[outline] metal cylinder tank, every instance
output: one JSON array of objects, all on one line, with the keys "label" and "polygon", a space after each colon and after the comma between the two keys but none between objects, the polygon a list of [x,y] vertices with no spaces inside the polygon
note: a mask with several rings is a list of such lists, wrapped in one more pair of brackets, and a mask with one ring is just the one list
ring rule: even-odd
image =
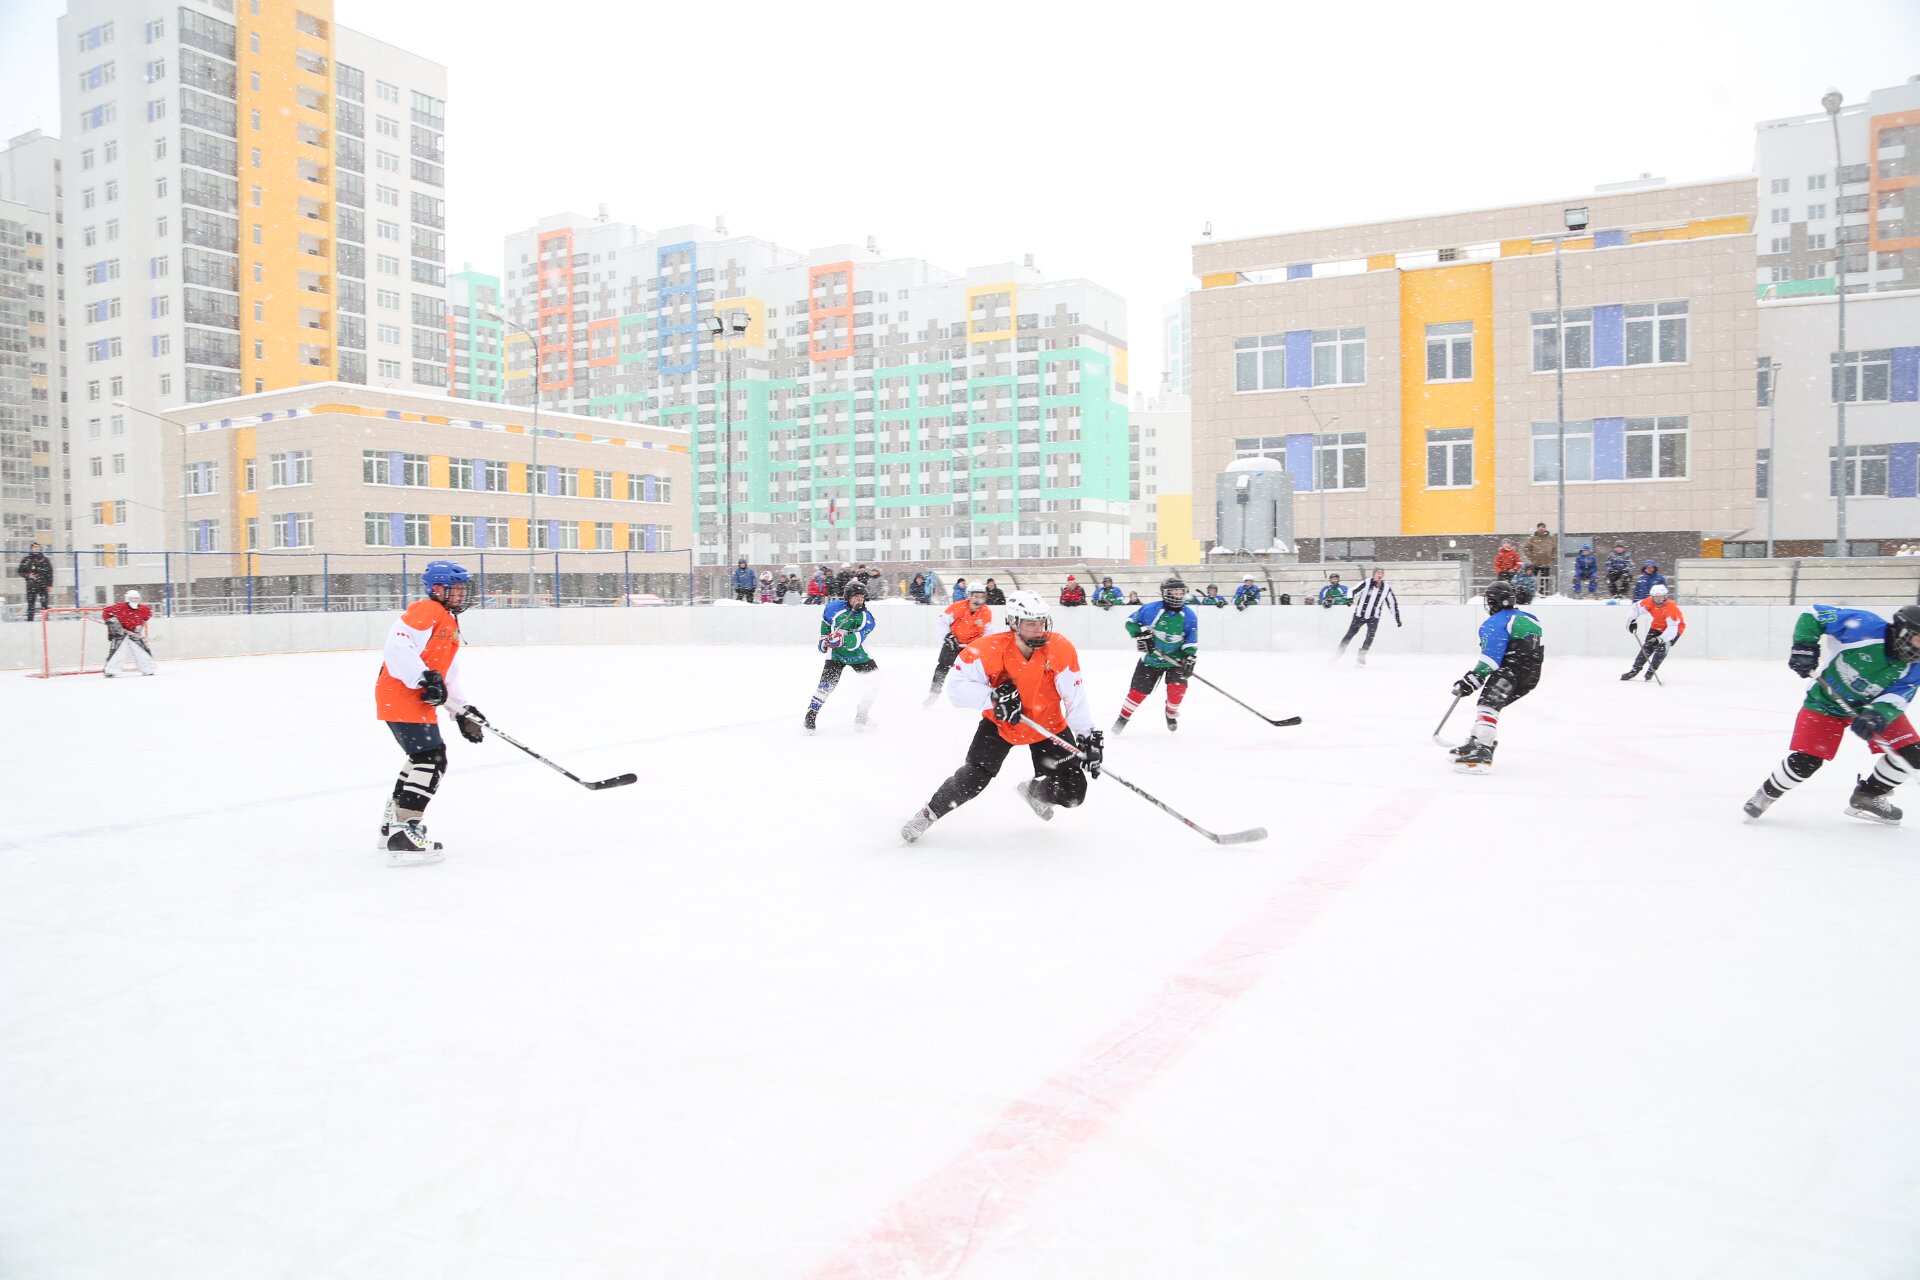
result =
[{"label": "metal cylinder tank", "polygon": [[1234,460],[1216,478],[1216,548],[1252,554],[1292,554],[1296,550],[1293,534],[1293,481],[1284,463],[1274,458],[1258,457]]}]

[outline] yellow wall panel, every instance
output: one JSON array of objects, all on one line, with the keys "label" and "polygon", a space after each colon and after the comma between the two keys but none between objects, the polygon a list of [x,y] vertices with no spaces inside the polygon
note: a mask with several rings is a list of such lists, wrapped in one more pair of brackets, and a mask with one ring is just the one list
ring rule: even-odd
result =
[{"label": "yellow wall panel", "polygon": [[429,514],[429,534],[430,546],[438,548],[451,547],[451,515],[441,514]]},{"label": "yellow wall panel", "polygon": [[[1160,560],[1164,563],[1188,564],[1201,562],[1203,554],[1201,541],[1191,536],[1193,498],[1191,494],[1162,494],[1155,497],[1157,536],[1161,544]],[[1190,584],[1192,590],[1202,584]]]},{"label": "yellow wall panel", "polygon": [[709,314],[726,316],[735,311],[745,312],[750,320],[743,337],[714,340],[710,340],[713,348],[720,351],[732,349],[761,348],[766,347],[766,304],[762,298],[745,296],[714,301]]},{"label": "yellow wall panel", "polygon": [[526,549],[528,545],[528,534],[527,521],[523,518],[509,518],[508,523],[508,549]]},{"label": "yellow wall panel", "polygon": [[1225,272],[1204,274],[1201,278],[1201,288],[1208,289],[1234,286],[1238,280],[1238,272]]},{"label": "yellow wall panel", "polygon": [[628,522],[615,522],[613,526],[613,550],[624,550],[628,548],[629,530]]},{"label": "yellow wall panel", "polygon": [[[1408,535],[1483,534],[1495,531],[1495,394],[1492,353],[1494,341],[1492,264],[1474,263],[1401,274],[1400,281],[1402,432],[1402,533]],[[1426,325],[1470,321],[1474,326],[1474,379],[1464,382],[1426,382]],[[1474,485],[1469,488],[1428,489],[1426,471],[1428,429],[1474,429]]]},{"label": "yellow wall panel", "polygon": [[577,468],[577,489],[579,496],[590,497],[594,494],[594,469],[590,467]]},{"label": "yellow wall panel", "polygon": [[508,492],[525,495],[528,491],[527,470],[527,463],[510,461],[508,465]]},{"label": "yellow wall panel", "polygon": [[429,455],[429,487],[440,489],[450,488],[450,461],[448,457],[440,455]]}]

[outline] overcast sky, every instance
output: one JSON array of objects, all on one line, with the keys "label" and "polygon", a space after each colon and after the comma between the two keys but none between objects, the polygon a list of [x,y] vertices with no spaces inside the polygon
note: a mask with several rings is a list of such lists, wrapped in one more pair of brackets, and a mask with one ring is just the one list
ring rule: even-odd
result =
[{"label": "overcast sky", "polygon": [[[1048,275],[1090,277],[1128,298],[1135,388],[1153,388],[1162,364],[1158,311],[1191,283],[1190,247],[1209,220],[1219,238],[1577,194],[1645,172],[1684,181],[1749,171],[1756,120],[1814,112],[1830,84],[1852,101],[1920,73],[1920,4],[1913,0],[1614,1],[1606,5],[1225,3],[1127,6],[1035,2],[772,4],[749,0],[691,5],[336,0],[335,19],[448,66],[450,260],[498,272],[503,234],[550,212],[609,207],[612,217],[651,229],[727,217],[731,229],[802,249],[877,236],[884,253],[925,257],[955,270],[1032,253]],[[66,0],[0,0],[0,135],[57,127],[54,23]]]}]

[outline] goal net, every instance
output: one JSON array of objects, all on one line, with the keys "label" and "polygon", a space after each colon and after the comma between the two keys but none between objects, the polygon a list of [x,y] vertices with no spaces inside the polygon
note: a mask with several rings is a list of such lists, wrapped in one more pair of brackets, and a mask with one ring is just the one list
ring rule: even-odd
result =
[{"label": "goal net", "polygon": [[40,678],[101,673],[108,651],[107,630],[99,608],[50,608],[42,611],[38,620],[41,628],[41,659],[39,670],[28,673]]}]

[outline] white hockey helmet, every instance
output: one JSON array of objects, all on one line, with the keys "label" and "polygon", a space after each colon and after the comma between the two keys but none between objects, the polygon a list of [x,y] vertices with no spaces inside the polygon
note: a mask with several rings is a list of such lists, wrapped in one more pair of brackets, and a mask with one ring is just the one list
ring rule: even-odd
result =
[{"label": "white hockey helmet", "polygon": [[1669,595],[1669,590],[1667,586],[1663,584],[1654,584],[1649,591],[1650,597],[1656,599],[1663,599]]},{"label": "white hockey helmet", "polygon": [[127,603],[137,605],[142,602],[142,597],[140,592],[136,589],[130,589],[125,592],[123,599]]},{"label": "white hockey helmet", "polygon": [[1007,596],[1004,617],[1009,629],[1018,634],[1020,622],[1028,620],[1037,620],[1043,623],[1047,630],[1051,632],[1051,617],[1041,597],[1035,592],[1022,590],[1011,593]]}]

